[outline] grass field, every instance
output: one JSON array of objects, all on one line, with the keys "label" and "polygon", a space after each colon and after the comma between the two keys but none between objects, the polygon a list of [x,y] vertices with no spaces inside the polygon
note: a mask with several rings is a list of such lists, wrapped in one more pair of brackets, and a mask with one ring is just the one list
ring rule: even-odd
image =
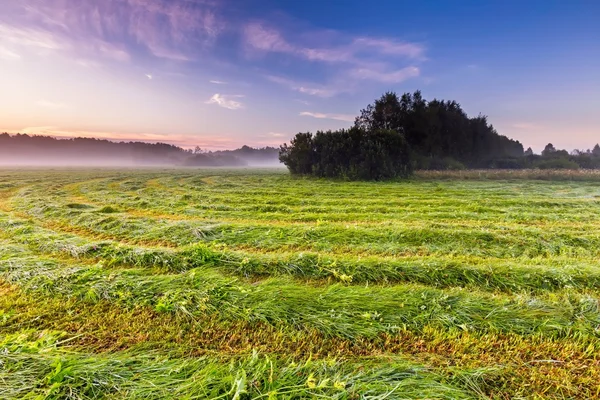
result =
[{"label": "grass field", "polygon": [[0,399],[277,399],[330,398],[339,399],[600,398],[600,175],[595,173],[495,172],[423,173],[410,181],[377,183],[341,182],[294,178],[279,170],[110,170],[0,171]]}]

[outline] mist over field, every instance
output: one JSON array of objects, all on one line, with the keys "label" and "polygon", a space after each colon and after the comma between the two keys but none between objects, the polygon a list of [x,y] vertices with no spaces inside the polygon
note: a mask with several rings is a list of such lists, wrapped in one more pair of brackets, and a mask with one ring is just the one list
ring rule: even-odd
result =
[{"label": "mist over field", "polygon": [[193,150],[187,150],[177,146],[163,143],[123,142],[116,142],[105,140],[81,138],[69,139],[59,139],[41,136],[16,135],[0,134],[0,166],[66,166],[99,167],[121,166],[126,167],[156,166],[183,167],[273,167],[280,166],[278,158],[278,149],[270,147],[256,149],[244,146],[236,150],[212,151],[205,151],[198,147]]}]

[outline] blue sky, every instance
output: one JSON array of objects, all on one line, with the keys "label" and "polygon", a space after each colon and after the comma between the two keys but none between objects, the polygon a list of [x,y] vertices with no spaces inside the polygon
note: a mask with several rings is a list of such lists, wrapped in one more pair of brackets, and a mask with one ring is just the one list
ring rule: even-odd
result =
[{"label": "blue sky", "polygon": [[348,127],[362,108],[389,89],[400,93],[420,89],[426,98],[456,99],[470,115],[486,114],[500,133],[516,139],[538,151],[549,141],[561,148],[590,148],[600,139],[600,1],[366,1],[182,0],[22,0],[0,3],[0,86],[5,94],[0,100],[0,130],[44,134],[62,137],[83,136],[169,142],[187,147],[198,145],[212,149],[281,144],[300,131]]}]

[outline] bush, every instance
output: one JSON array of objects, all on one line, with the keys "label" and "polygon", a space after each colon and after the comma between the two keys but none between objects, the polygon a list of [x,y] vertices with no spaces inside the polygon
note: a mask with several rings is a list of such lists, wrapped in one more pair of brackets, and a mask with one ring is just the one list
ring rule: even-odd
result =
[{"label": "bush", "polygon": [[579,165],[577,163],[566,158],[552,158],[550,159],[545,159],[538,162],[534,167],[541,169],[579,169]]},{"label": "bush", "polygon": [[520,169],[525,168],[527,161],[526,157],[519,158],[499,158],[491,160],[489,164],[489,168],[496,169]]},{"label": "bush", "polygon": [[280,161],[286,165],[292,174],[309,174],[320,177],[343,178],[355,180],[378,180],[409,176],[412,171],[409,154],[409,148],[403,135],[394,131],[384,130],[367,131],[356,127],[348,130],[317,132],[314,136],[309,133],[300,133],[292,140],[291,144],[282,146],[280,150]]}]

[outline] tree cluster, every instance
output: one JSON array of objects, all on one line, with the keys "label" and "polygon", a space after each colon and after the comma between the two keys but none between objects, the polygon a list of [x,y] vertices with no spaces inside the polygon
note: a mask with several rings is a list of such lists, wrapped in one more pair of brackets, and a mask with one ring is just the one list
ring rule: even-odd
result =
[{"label": "tree cluster", "polygon": [[345,177],[353,179],[382,179],[408,175],[414,169],[453,169],[469,167],[485,167],[495,160],[523,156],[523,146],[518,142],[498,134],[483,115],[470,119],[457,102],[440,100],[426,101],[418,90],[415,94],[406,93],[400,97],[390,91],[363,110],[351,129],[332,132],[300,133],[292,140],[291,144],[282,146],[280,150],[280,159],[293,174],[309,174],[325,177]]},{"label": "tree cluster", "polygon": [[386,129],[367,130],[357,127],[346,130],[330,131],[325,132],[319,131],[314,135],[310,133],[299,133],[292,140],[290,145],[285,144],[281,147],[279,160],[286,165],[293,174],[309,174],[320,177],[341,177],[349,179],[372,180],[377,180],[408,176],[411,172],[409,148],[404,135],[392,130]]},{"label": "tree cluster", "polygon": [[522,157],[523,153],[523,144],[498,134],[486,117],[481,115],[470,119],[456,101],[433,100],[427,102],[418,90],[414,94],[406,93],[399,98],[393,91],[386,93],[372,104],[367,106],[355,120],[355,126],[368,130],[385,128],[396,131],[404,135],[411,149],[415,168],[422,169],[441,169],[467,167],[487,167],[496,159]]},{"label": "tree cluster", "polygon": [[362,110],[351,129],[332,132],[298,133],[291,143],[280,148],[280,159],[293,174],[309,174],[322,177],[345,177],[355,179],[381,179],[406,175],[415,169],[449,169],[482,168],[515,169],[534,168],[549,169],[562,168],[575,169],[579,168],[600,169],[600,146],[596,145],[592,150],[583,151],[575,150],[569,154],[566,150],[557,150],[552,144],[548,144],[541,155],[535,155],[530,147],[525,152],[521,143],[499,134],[487,120],[487,116],[468,117],[456,101],[433,100],[427,102],[418,91],[398,97],[396,93],[388,92]]},{"label": "tree cluster", "polygon": [[553,144],[548,143],[540,155],[534,154],[531,148],[526,149],[524,157],[517,159],[502,160],[492,166],[496,168],[517,169],[533,168],[546,169],[600,169],[600,145],[596,144],[593,149],[583,150],[574,150],[570,153],[566,150],[560,150],[555,148]]}]

